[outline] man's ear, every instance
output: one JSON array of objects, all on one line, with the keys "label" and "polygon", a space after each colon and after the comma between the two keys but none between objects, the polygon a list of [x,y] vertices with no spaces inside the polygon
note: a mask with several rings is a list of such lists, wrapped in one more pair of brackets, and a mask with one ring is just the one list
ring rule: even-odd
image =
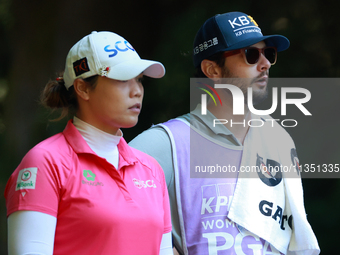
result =
[{"label": "man's ear", "polygon": [[82,79],[76,79],[73,84],[74,88],[75,91],[78,96],[84,100],[88,100],[89,98],[89,92],[90,90],[88,84]]},{"label": "man's ear", "polygon": [[207,78],[213,79],[214,78],[221,78],[222,76],[222,69],[215,61],[204,59],[201,63],[201,69],[203,73],[207,76]]}]

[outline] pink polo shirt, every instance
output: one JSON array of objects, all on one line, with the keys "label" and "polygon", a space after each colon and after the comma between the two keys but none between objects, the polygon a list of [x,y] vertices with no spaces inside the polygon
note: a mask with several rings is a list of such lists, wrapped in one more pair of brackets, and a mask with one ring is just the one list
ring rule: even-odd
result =
[{"label": "pink polo shirt", "polygon": [[135,149],[128,146],[122,137],[118,145],[119,155],[119,167],[118,171],[109,163],[105,159],[98,156],[92,151],[70,120],[64,131],[45,140],[37,145],[28,152],[10,178],[5,189],[7,215],[19,210],[28,210],[41,212],[57,217],[57,222],[54,246],[54,254],[114,254],[131,255],[142,254],[149,255],[158,254],[162,235],[171,231],[171,222],[168,195],[163,171],[155,159]]}]

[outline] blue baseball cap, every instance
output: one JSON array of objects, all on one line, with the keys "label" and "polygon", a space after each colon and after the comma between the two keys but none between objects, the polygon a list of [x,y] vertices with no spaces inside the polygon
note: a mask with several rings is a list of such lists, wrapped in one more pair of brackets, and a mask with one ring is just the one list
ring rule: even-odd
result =
[{"label": "blue baseball cap", "polygon": [[277,51],[281,51],[285,50],[289,47],[290,43],[288,39],[281,35],[275,35],[263,36],[262,32],[258,25],[252,17],[242,12],[228,12],[230,13],[218,14],[208,19],[201,27],[197,33],[194,41],[193,58],[195,68],[200,65],[201,61],[211,56],[216,53],[223,51],[228,51],[248,47],[261,41],[265,42],[267,46],[273,46],[277,48]]}]

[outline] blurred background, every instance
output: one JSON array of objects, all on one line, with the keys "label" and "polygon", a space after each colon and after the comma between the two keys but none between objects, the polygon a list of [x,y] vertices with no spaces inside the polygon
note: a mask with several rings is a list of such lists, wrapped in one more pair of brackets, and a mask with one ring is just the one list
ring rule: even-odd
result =
[{"label": "blurred background", "polygon": [[[49,79],[56,77],[56,73],[63,70],[67,52],[79,39],[93,31],[113,31],[126,38],[134,47],[142,58],[152,59],[160,61],[166,66],[166,76],[160,80],[144,79],[145,96],[142,114],[136,127],[123,130],[125,139],[129,141],[135,136],[152,125],[175,117],[189,111],[189,84],[194,72],[192,62],[192,45],[195,34],[204,21],[215,14],[233,11],[241,11],[253,16],[264,34],[283,34],[291,40],[291,47],[286,51],[279,54],[277,64],[270,69],[271,77],[293,78],[338,78],[340,74],[340,54],[337,50],[340,37],[339,16],[340,2],[328,0],[249,1],[245,0],[231,1],[214,0],[208,1],[198,0],[127,1],[78,0],[32,0],[28,1],[10,0],[0,0],[0,250],[0,254],[7,254],[7,230],[5,200],[3,195],[7,179],[28,150],[43,139],[63,130],[68,118],[58,122],[48,122],[59,114],[52,114],[41,106],[38,101],[41,90]],[[298,126],[288,130],[295,142],[301,163],[340,163],[339,104],[339,85],[326,85],[325,79],[321,79],[319,86],[311,91],[312,97],[307,108],[313,113],[312,117],[298,118]],[[338,254],[338,242],[340,222],[339,216],[340,182],[337,178],[303,179],[306,210],[308,214],[308,218],[317,236],[323,254]],[[288,114],[286,118],[294,118]]]}]

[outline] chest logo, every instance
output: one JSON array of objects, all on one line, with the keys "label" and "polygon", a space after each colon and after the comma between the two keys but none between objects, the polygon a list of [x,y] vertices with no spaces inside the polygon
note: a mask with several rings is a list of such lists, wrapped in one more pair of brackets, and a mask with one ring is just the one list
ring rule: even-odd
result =
[{"label": "chest logo", "polygon": [[135,186],[140,189],[143,188],[156,188],[156,183],[155,185],[154,180],[151,180],[143,181],[135,178],[132,180]]},{"label": "chest logo", "polygon": [[81,180],[81,183],[89,186],[103,186],[105,185],[101,182],[97,181],[95,181],[96,175],[97,174],[95,174],[90,170],[83,170],[83,178],[84,176],[87,181],[83,180]]},{"label": "chest logo", "polygon": [[87,179],[85,180],[91,181],[95,181],[95,179],[96,175],[90,170],[83,170],[83,176]]}]

